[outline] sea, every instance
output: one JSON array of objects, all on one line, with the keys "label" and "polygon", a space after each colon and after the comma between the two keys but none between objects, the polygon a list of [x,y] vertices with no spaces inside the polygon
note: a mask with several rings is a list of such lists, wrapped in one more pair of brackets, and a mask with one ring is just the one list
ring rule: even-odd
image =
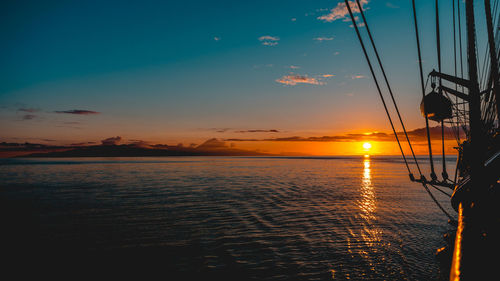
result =
[{"label": "sea", "polygon": [[[0,159],[0,197],[4,254],[9,252],[11,265],[43,265],[43,271],[48,274],[70,267],[72,276],[80,272],[92,272],[93,267],[108,268],[125,273],[137,264],[146,265],[144,273],[163,275],[163,280],[200,280],[204,279],[253,280],[437,280],[441,273],[435,254],[437,249],[446,245],[442,236],[452,229],[447,218],[431,199],[420,184],[410,182],[405,165],[400,157],[367,155],[344,157],[178,157],[112,158],[30,158]],[[432,190],[437,199],[450,214],[455,215],[445,194]],[[447,162],[450,175],[455,169],[456,159],[450,157]],[[429,161],[422,157],[419,162],[423,171],[428,172]],[[136,267],[135,273],[141,274],[142,267]]]}]

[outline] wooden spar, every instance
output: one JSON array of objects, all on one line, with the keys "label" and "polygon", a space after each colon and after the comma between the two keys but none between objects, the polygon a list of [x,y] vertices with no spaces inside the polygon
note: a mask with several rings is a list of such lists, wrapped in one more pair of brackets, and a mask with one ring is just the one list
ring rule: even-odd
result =
[{"label": "wooden spar", "polygon": [[497,118],[500,123],[500,89],[498,67],[498,59],[496,53],[495,38],[494,38],[492,21],[490,0],[484,0],[486,18],[489,49],[490,56],[491,76],[490,78],[493,82],[493,92],[495,96],[497,113]]}]

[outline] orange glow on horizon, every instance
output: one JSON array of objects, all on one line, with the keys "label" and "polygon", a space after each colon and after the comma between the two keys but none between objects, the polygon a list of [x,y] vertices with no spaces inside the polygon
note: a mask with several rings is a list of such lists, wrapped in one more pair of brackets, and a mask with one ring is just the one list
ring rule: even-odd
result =
[{"label": "orange glow on horizon", "polygon": [[[401,153],[396,142],[392,141],[372,141],[368,142],[364,141],[354,142],[349,141],[341,142],[309,142],[303,141],[299,142],[289,141],[271,141],[253,142],[249,141],[247,142],[234,142],[234,147],[239,149],[256,150],[263,152],[275,154],[287,155],[291,156],[296,155],[358,155],[362,156],[367,155],[371,156],[376,155],[400,155]],[[426,143],[416,142],[412,144],[414,150],[417,155],[428,155]],[[445,141],[446,153],[447,156],[456,155],[457,151],[452,148],[456,146],[456,141]],[[433,153],[437,154],[441,154],[441,142],[432,142]],[[402,143],[402,147],[406,155],[411,155],[411,152],[407,144]],[[367,143],[371,144],[371,148],[367,149],[363,146]]]}]

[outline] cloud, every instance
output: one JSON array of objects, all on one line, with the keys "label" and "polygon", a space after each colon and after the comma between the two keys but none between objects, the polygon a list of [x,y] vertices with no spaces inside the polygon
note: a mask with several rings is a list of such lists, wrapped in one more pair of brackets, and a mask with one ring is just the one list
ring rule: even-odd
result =
[{"label": "cloud", "polygon": [[[360,22],[359,17],[360,16],[355,16],[354,19],[356,22],[358,27],[364,27],[365,25],[365,23],[364,22]],[[342,20],[344,22],[352,22],[351,18],[349,18],[347,17]],[[348,26],[352,28],[355,26],[352,24],[350,25]]]},{"label": "cloud", "polygon": [[25,112],[32,113],[40,111],[38,110],[40,109],[30,108],[20,108],[17,110],[21,112]]},{"label": "cloud", "polygon": [[351,79],[355,80],[356,79],[361,79],[366,77],[363,75],[353,75],[352,74]]},{"label": "cloud", "polygon": [[328,41],[330,41],[334,39],[334,37],[317,37],[312,39],[315,40],[319,42]]},{"label": "cloud", "polygon": [[[340,135],[313,137],[306,137],[296,136],[275,138],[259,139],[241,139],[235,138],[227,139],[224,141],[231,141],[235,142],[242,141],[258,141],[281,142],[350,142],[373,141],[386,142],[391,141],[395,141],[395,135],[382,132],[372,132],[368,133],[357,133]],[[425,142],[427,139],[426,128],[419,128],[407,132],[409,139],[414,142]],[[435,141],[441,140],[441,129],[440,125],[435,127],[430,127],[431,139]],[[454,130],[450,127],[445,127],[445,140],[454,140]],[[405,143],[406,140],[403,132],[398,132],[398,138]]]},{"label": "cloud", "polygon": [[291,69],[299,69],[300,67],[299,66],[291,65],[288,67]]},{"label": "cloud", "polygon": [[[359,27],[364,27],[365,25],[365,23],[363,22],[359,23],[356,25]],[[354,25],[352,24],[350,25],[349,26],[349,27],[354,28]]]},{"label": "cloud", "polygon": [[55,113],[64,114],[70,114],[81,115],[85,115],[100,114],[100,112],[93,111],[87,110],[74,109],[72,110],[58,111],[54,111]]},{"label": "cloud", "polygon": [[270,46],[274,46],[278,44],[278,42],[265,41],[261,43],[263,44],[261,45]]},{"label": "cloud", "polygon": [[298,19],[295,18],[291,18],[291,21],[294,22]]},{"label": "cloud", "polygon": [[275,80],[276,82],[287,85],[296,85],[299,83],[307,84],[320,85],[324,85],[325,83],[320,81],[316,78],[300,75],[286,75],[279,79]]},{"label": "cloud", "polygon": [[218,133],[223,133],[228,131],[232,129],[230,128],[210,128],[206,129],[201,129],[204,130],[214,131]]},{"label": "cloud", "polygon": [[400,8],[400,7],[396,5],[389,2],[387,2],[386,5],[386,7],[393,9],[397,9]]},{"label": "cloud", "polygon": [[102,145],[117,145],[121,142],[122,138],[119,136],[115,136],[117,137],[112,137],[102,140],[101,141]]},{"label": "cloud", "polygon": [[289,74],[291,75],[286,75],[276,80],[275,81],[279,83],[287,85],[291,85],[293,86],[298,84],[299,83],[317,85],[324,85],[327,84],[323,81],[320,81],[324,78],[329,78],[335,76],[334,74],[323,74],[317,75],[314,77],[310,77],[306,75]]},{"label": "cloud", "polygon": [[265,129],[251,129],[249,130],[245,130],[235,131],[235,133],[278,133],[281,131],[274,129],[267,130]]},{"label": "cloud", "polygon": [[272,36],[266,35],[258,38],[259,41],[261,41],[262,45],[269,46],[273,46],[277,45],[280,38],[276,36]]},{"label": "cloud", "polygon": [[83,142],[75,143],[71,143],[70,146],[84,146],[89,145],[96,144],[96,142],[88,141],[90,142]]},{"label": "cloud", "polygon": [[27,115],[23,115],[22,120],[31,120],[37,117],[35,116],[37,115],[29,114],[25,114]]},{"label": "cloud", "polygon": [[135,147],[148,148],[152,147],[150,143],[146,141],[142,140],[129,140],[129,144],[135,146]]},{"label": "cloud", "polygon": [[[331,9],[329,13],[318,17],[317,19],[321,20],[325,22],[331,22],[335,21],[339,19],[344,19],[349,13],[347,7],[344,2],[339,2],[335,8]],[[353,13],[353,14],[358,13],[360,12],[357,5],[355,1],[349,1],[349,4]],[[365,9],[364,5],[368,4],[368,0],[360,0],[360,3],[363,10],[365,10]]]},{"label": "cloud", "polygon": [[266,41],[264,40],[273,41],[279,41],[280,39],[279,37],[266,35],[267,36],[263,36],[259,37],[259,41]]},{"label": "cloud", "polygon": [[213,39],[215,41],[219,41],[222,39],[220,37],[214,36]]},{"label": "cloud", "polygon": [[[427,135],[426,128],[418,128],[410,131],[406,131],[410,139],[416,141],[426,141],[427,139]],[[429,127],[430,134],[432,140],[441,140],[441,130],[442,130],[440,126],[437,126],[433,127]],[[455,138],[455,132],[453,128],[451,127],[445,127],[444,130],[444,134],[445,140],[454,140]],[[398,136],[401,138],[405,138],[404,133],[402,132],[398,132]],[[460,130],[460,136],[461,138],[465,138],[465,134],[464,134],[463,130]]]}]

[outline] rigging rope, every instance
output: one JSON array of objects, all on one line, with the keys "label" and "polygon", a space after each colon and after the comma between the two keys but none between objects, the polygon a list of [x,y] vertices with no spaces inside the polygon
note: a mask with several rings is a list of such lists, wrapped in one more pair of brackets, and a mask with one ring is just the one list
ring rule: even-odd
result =
[{"label": "rigging rope", "polygon": [[[348,0],[345,0],[345,4],[347,8],[352,22],[363,51],[365,57],[369,67],[371,74],[373,78],[378,92],[382,102],[387,116],[396,139],[407,169],[411,177],[412,174],[405,155],[400,142],[391,117],[384,98],[381,91],[379,84],[372,65],[365,46],[363,41],[357,24]],[[441,205],[429,189],[425,181],[425,176],[421,175],[422,180],[422,184],[425,189],[432,199],[441,210],[450,220],[454,221],[454,219]],[[422,68],[420,68],[421,72],[421,82],[423,88],[423,79]],[[357,3],[360,11],[363,11],[358,0]],[[421,65],[420,49],[419,51],[419,61]],[[366,27],[366,21],[364,18],[365,25]],[[427,132],[429,129],[427,124],[427,126]],[[422,90],[425,91],[424,87]],[[416,20],[416,14],[415,17]],[[429,139],[429,133],[428,136]]]},{"label": "rigging rope", "polygon": [[[456,25],[455,4],[455,0],[452,0],[452,8],[453,14],[452,12],[453,18],[453,38],[454,58],[454,76],[457,77],[457,54]],[[457,142],[460,143],[460,128],[458,115],[457,114],[456,121],[456,129],[454,130],[456,133]],[[455,103],[458,103],[458,96],[455,96]],[[458,91],[458,84],[455,84],[455,90]]]},{"label": "rigging rope", "polygon": [[[438,68],[439,72],[442,73],[441,62],[441,53],[440,32],[439,9],[438,0],[435,0],[435,5],[436,27],[436,44],[437,48]],[[443,180],[447,180],[448,179],[448,175],[446,169],[445,149],[444,132],[444,121],[441,121],[442,146],[442,174]],[[443,79],[439,78],[439,92],[442,96],[442,80]],[[425,105],[424,103],[424,107],[425,109]]]},{"label": "rigging rope", "polygon": [[[461,76],[462,80],[464,78],[463,61],[463,53],[462,34],[462,30],[461,25],[462,27],[461,21],[460,2],[462,1],[458,0],[457,1],[458,22],[459,43],[460,62]],[[462,125],[462,128],[467,135],[468,133],[468,129],[465,124],[465,120]],[[466,110],[466,104],[462,102],[462,111],[465,112]],[[462,94],[464,91],[464,87],[460,86],[462,90]]]},{"label": "rigging rope", "polygon": [[455,221],[455,219],[443,208],[439,202],[432,193],[429,189],[425,183],[422,183],[423,186],[432,199],[441,210],[451,221]]},{"label": "rigging rope", "polygon": [[367,52],[361,36],[356,22],[349,4],[348,0],[344,0],[347,7],[354,27],[362,48],[371,73],[376,85],[379,95],[381,99],[387,116],[398,144],[400,150],[409,174],[412,174],[407,161],[400,142],[391,117],[384,98],[381,91],[379,84]]},{"label": "rigging rope", "polygon": [[413,157],[415,164],[421,177],[422,173],[412,146],[409,138],[397,104],[395,100],[394,95],[383,66],[377,49],[372,36],[368,23],[366,19],[361,5],[359,0],[356,0],[356,2],[366,28],[370,41],[378,62],[380,68],[382,73],[396,112],[403,130],[405,136]]},{"label": "rigging rope", "polygon": [[[412,0],[413,11],[415,28],[416,40],[417,42],[418,58],[420,74],[420,78],[423,98],[425,98],[425,93],[423,73],[421,53],[420,42],[418,30],[417,16],[416,13],[415,0]],[[431,170],[431,178],[432,180],[436,180],[437,178],[435,173],[433,160],[432,153],[432,149],[430,136],[429,123],[428,119],[427,114],[423,114],[425,115],[426,129],[428,146],[430,162]],[[424,105],[424,109],[426,112],[425,106],[425,102]]]}]

